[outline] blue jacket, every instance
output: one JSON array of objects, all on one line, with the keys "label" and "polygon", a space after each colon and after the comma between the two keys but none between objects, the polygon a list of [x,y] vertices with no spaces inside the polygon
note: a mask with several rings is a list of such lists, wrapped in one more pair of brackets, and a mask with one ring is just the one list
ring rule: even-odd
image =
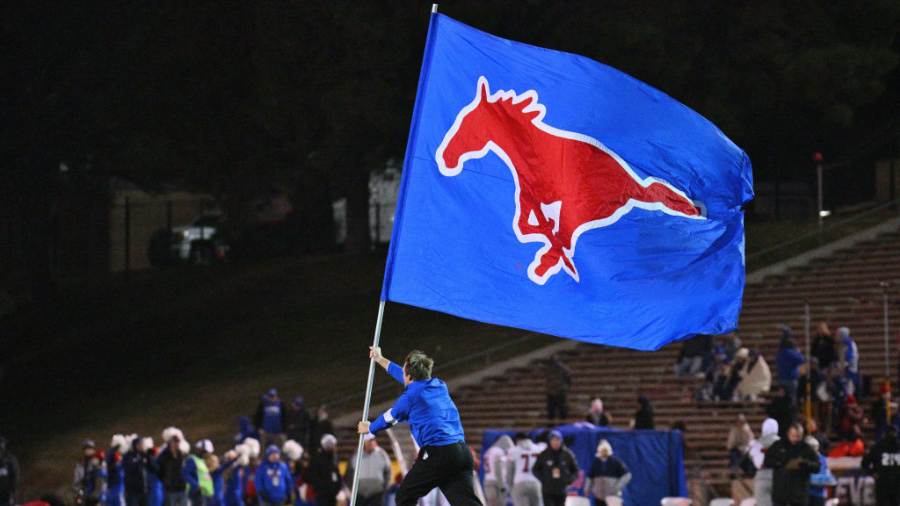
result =
[{"label": "blue jacket", "polygon": [[156,474],[152,472],[147,472],[149,492],[147,506],[162,506],[164,498],[164,490],[163,483]]},{"label": "blue jacket", "polygon": [[[829,469],[826,456],[819,454],[820,467],[819,472],[811,475],[810,478],[813,483],[828,483],[832,485],[836,485],[836,480]],[[809,489],[809,495],[814,497],[827,498],[826,486],[821,486],[811,485]]]},{"label": "blue jacket", "polygon": [[122,493],[124,489],[125,473],[122,456],[114,450],[110,449],[106,456],[107,476],[107,487],[109,492],[117,494]]},{"label": "blue jacket", "polygon": [[243,477],[246,472],[246,467],[242,466],[237,466],[225,482],[224,499],[224,506],[244,506],[243,497]]},{"label": "blue jacket", "polygon": [[798,366],[805,362],[805,358],[799,351],[794,348],[784,348],[778,352],[776,359],[779,380],[797,380],[799,376],[798,370]]},{"label": "blue jacket", "polygon": [[[376,419],[370,426],[370,432],[374,433],[404,421],[408,421],[413,437],[420,447],[435,446],[445,446],[465,441],[458,410],[451,398],[446,384],[439,379],[433,378],[428,380],[414,381],[407,386],[392,408]],[[398,382],[403,383],[403,372],[401,367],[394,363],[389,363],[388,372]]]},{"label": "blue jacket", "polygon": [[214,490],[213,497],[208,501],[208,506],[225,506],[225,486],[223,473],[235,464],[237,460],[232,460],[226,462],[210,473],[213,482]]},{"label": "blue jacket", "polygon": [[258,466],[255,477],[255,482],[257,494],[259,498],[267,503],[276,504],[283,504],[289,498],[293,485],[293,479],[287,465],[280,461],[273,463],[265,461]]}]

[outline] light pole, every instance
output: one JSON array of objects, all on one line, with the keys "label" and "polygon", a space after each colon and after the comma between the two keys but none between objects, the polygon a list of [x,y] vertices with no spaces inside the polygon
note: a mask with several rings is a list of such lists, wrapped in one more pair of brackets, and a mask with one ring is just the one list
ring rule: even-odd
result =
[{"label": "light pole", "polygon": [[817,181],[817,221],[820,241],[823,227],[823,222],[824,218],[823,211],[823,156],[821,152],[815,152],[813,155],[813,160],[816,165]]},{"label": "light pole", "polygon": [[806,341],[805,344],[806,366],[805,398],[804,409],[804,413],[807,420],[812,419],[811,379],[811,347],[810,343],[811,323],[810,306],[808,300],[804,300],[804,312],[805,334]]}]

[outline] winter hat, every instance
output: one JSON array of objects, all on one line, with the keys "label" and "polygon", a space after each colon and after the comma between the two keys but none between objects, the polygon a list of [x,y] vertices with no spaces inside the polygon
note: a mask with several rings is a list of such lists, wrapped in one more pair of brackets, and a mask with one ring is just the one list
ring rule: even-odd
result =
[{"label": "winter hat", "polygon": [[850,336],[850,331],[848,327],[840,327],[837,332],[839,337],[842,339],[849,338]]},{"label": "winter hat", "polygon": [[363,436],[363,441],[365,442],[370,441],[376,439],[376,437],[375,435],[371,433],[368,433]]},{"label": "winter hat", "polygon": [[777,421],[771,418],[768,418],[763,421],[761,432],[761,435],[764,436],[775,434],[777,434],[779,430],[779,425]]},{"label": "winter hat", "polygon": [[268,458],[270,455],[275,454],[279,454],[281,453],[277,445],[272,444],[274,445],[270,445],[266,448],[265,455]]},{"label": "winter hat", "polygon": [[269,397],[277,397],[278,393],[277,394],[277,389],[273,388],[271,388],[267,391],[266,395]]},{"label": "winter hat", "polygon": [[337,445],[337,440],[335,436],[331,434],[326,434],[321,437],[320,444],[323,449],[328,450],[332,449]]},{"label": "winter hat", "polygon": [[293,405],[299,407],[300,407],[304,406],[305,402],[305,400],[303,396],[296,396],[293,400]]},{"label": "winter hat", "polygon": [[549,435],[549,439],[557,438],[561,440],[562,442],[563,438],[563,437],[560,431],[554,429],[550,431]]},{"label": "winter hat", "polygon": [[604,439],[602,439],[599,443],[597,448],[597,452],[596,452],[598,456],[600,455],[601,451],[605,449],[608,453],[610,455],[614,454],[613,453],[612,447],[608,441]]},{"label": "winter hat", "polygon": [[91,439],[84,439],[81,444],[83,449],[91,448],[95,448],[96,447],[95,442]]},{"label": "winter hat", "polygon": [[195,448],[200,451],[205,453],[210,454],[214,452],[214,448],[211,440],[207,439],[201,439],[195,444]]},{"label": "winter hat", "polygon": [[288,440],[283,444],[282,449],[282,453],[287,456],[288,460],[295,461],[300,460],[303,453],[303,449],[300,444],[293,440]]}]

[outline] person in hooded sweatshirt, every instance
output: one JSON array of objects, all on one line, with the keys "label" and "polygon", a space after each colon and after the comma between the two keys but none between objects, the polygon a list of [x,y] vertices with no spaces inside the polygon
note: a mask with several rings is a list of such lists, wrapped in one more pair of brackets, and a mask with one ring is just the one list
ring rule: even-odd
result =
[{"label": "person in hooded sweatshirt", "polygon": [[212,442],[208,439],[202,439],[196,443],[194,453],[189,455],[185,461],[182,472],[184,479],[187,484],[188,497],[192,506],[208,506],[215,493],[214,485],[211,473],[205,460],[208,455],[213,453],[214,449]]},{"label": "person in hooded sweatshirt", "polygon": [[607,440],[603,439],[599,442],[595,456],[587,475],[589,482],[588,489],[594,498],[597,506],[606,506],[606,498],[611,496],[619,497],[632,476],[625,463],[613,455],[613,449]]},{"label": "person in hooded sweatshirt", "polygon": [[255,483],[260,506],[276,506],[288,503],[291,498],[293,479],[287,465],[280,460],[281,454],[279,448],[273,444],[266,448],[265,457],[256,470]]},{"label": "person in hooded sweatshirt", "polygon": [[795,342],[791,336],[791,332],[789,328],[785,326],[783,330],[783,334],[776,357],[776,365],[778,373],[778,380],[784,389],[786,394],[789,399],[792,406],[796,406],[798,389],[799,375],[799,368],[806,360],[802,353],[798,350]]},{"label": "person in hooded sweatshirt", "polygon": [[149,487],[148,474],[149,461],[144,445],[144,441],[141,437],[136,437],[132,440],[131,449],[124,455],[122,466],[124,470],[125,500],[127,506],[148,506]]},{"label": "person in hooded sweatshirt", "polygon": [[128,450],[125,437],[119,434],[112,437],[111,445],[106,456],[107,482],[107,489],[104,503],[107,506],[124,506],[125,502],[125,477],[123,461],[123,454]]},{"label": "person in hooded sweatshirt", "polygon": [[777,421],[771,418],[767,418],[763,423],[761,427],[761,435],[759,439],[752,442],[748,451],[750,462],[755,470],[753,485],[754,489],[753,497],[755,498],[757,506],[772,506],[772,492],[773,470],[769,467],[765,466],[765,459],[766,453],[771,446],[780,439],[778,434],[779,430],[779,425]]},{"label": "person in hooded sweatshirt", "polygon": [[541,482],[543,503],[546,506],[564,506],[566,498],[566,488],[578,478],[579,469],[574,454],[565,446],[562,435],[558,430],[552,430],[549,435],[549,446],[540,453],[535,464],[533,471]]},{"label": "person in hooded sweatshirt", "polygon": [[810,475],[819,472],[820,464],[818,453],[803,441],[803,429],[801,424],[795,423],[790,426],[787,432],[787,438],[776,442],[767,450],[763,466],[773,469],[772,503],[776,506],[807,506],[809,502]]},{"label": "person in hooded sweatshirt", "polygon": [[487,506],[502,506],[506,504],[507,482],[505,470],[509,451],[513,445],[512,439],[507,435],[502,435],[485,453],[482,461],[485,472],[484,475],[484,483],[483,487]]},{"label": "person in hooded sweatshirt", "polygon": [[862,469],[868,474],[874,474],[876,502],[876,506],[895,506],[900,504],[900,443],[897,436],[897,428],[891,425],[888,426],[882,439],[870,447],[869,451],[862,461]]}]

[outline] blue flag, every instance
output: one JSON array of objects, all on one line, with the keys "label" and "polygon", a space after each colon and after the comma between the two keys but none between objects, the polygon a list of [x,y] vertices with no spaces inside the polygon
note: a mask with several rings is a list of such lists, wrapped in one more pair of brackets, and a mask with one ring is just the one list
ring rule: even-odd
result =
[{"label": "blue flag", "polygon": [[516,327],[583,341],[647,350],[693,335],[722,333],[736,329],[744,284],[744,234],[742,206],[753,198],[751,164],[746,154],[705,118],[663,93],[619,71],[584,57],[509,41],[472,28],[443,15],[432,14],[406,155],[381,299],[418,306],[484,322]]}]

